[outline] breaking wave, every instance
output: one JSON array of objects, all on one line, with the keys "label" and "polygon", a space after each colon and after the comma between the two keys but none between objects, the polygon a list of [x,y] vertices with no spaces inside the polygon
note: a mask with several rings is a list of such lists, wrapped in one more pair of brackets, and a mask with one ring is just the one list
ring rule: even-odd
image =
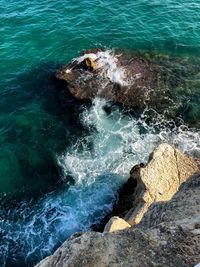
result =
[{"label": "breaking wave", "polygon": [[94,62],[96,69],[98,69],[101,76],[104,77],[106,76],[112,83],[116,83],[125,86],[129,85],[129,80],[123,67],[119,66],[118,59],[121,55],[115,55],[113,50],[107,50],[105,51],[100,51],[96,53],[85,53],[84,55],[74,59],[73,62],[77,62],[79,64],[88,58],[92,60]]},{"label": "breaking wave", "polygon": [[[173,121],[166,121],[160,117],[155,119],[152,123],[147,122],[146,110],[140,117],[125,111],[118,107],[102,99],[95,98],[91,107],[84,110],[79,118],[88,133],[74,144],[63,155],[58,155],[57,160],[63,171],[62,177],[64,184],[63,188],[48,194],[38,201],[25,201],[7,209],[1,210],[0,230],[0,234],[4,239],[4,243],[0,245],[0,250],[3,256],[0,260],[1,266],[26,266],[30,263],[36,262],[48,255],[68,237],[77,231],[84,231],[90,228],[91,225],[99,221],[112,208],[112,204],[115,200],[115,195],[118,188],[129,176],[129,171],[134,164],[141,162],[147,162],[149,155],[157,144],[163,142],[167,142],[174,145],[183,151],[196,156],[200,156],[200,138],[199,131],[194,129],[192,130],[183,125],[177,127]],[[75,180],[74,185],[68,186],[69,176]]]}]

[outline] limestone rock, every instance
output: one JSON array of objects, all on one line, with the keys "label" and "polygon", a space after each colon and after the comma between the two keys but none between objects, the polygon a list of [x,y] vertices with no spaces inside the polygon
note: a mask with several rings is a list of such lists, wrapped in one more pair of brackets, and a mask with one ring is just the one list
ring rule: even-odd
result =
[{"label": "limestone rock", "polygon": [[200,190],[200,174],[198,173],[193,175],[189,182],[186,182],[181,185],[180,189],[169,202],[159,202],[159,206],[155,203],[151,205],[148,211],[144,216],[141,222],[146,227],[152,227],[156,225],[162,225],[163,222],[173,228],[174,226],[179,225],[180,229],[189,230],[194,233],[196,230],[200,231],[200,198],[199,194]]},{"label": "limestone rock", "polygon": [[[80,236],[74,236],[67,240],[53,255],[48,257],[39,263],[36,267],[119,267],[123,266],[146,267],[152,266],[161,267],[192,267],[200,262],[200,174],[196,162],[191,158],[183,154],[168,144],[160,144],[152,154],[146,167],[140,164],[132,168],[129,181],[122,191],[131,197],[133,208],[127,215],[129,222],[137,225],[131,226],[123,220],[117,217],[112,218],[106,226],[104,233],[88,232]],[[133,186],[134,190],[127,187]],[[117,229],[122,231],[113,231]]]},{"label": "limestone rock", "polygon": [[131,178],[137,180],[137,185],[134,194],[133,208],[125,215],[125,220],[132,225],[140,222],[144,214],[152,203],[162,201],[167,201],[171,199],[173,195],[177,192],[180,185],[184,182],[193,174],[198,171],[198,167],[196,162],[191,158],[183,154],[171,146],[164,143],[159,145],[152,154],[149,162],[146,167],[140,168],[136,171],[131,174]]},{"label": "limestone rock", "polygon": [[176,195],[169,202],[160,202],[154,203],[145,216],[141,223],[128,229],[112,233],[113,234],[105,233],[87,232],[81,236],[69,239],[51,256],[45,259],[36,266],[39,267],[120,267],[124,266],[145,267],[192,267],[200,262],[200,236],[199,232],[200,226],[200,174],[196,174],[183,183]]},{"label": "limestone rock", "polygon": [[130,177],[126,183],[122,186],[118,192],[118,202],[114,204],[112,212],[105,217],[101,222],[101,224],[94,229],[98,231],[103,231],[105,225],[112,216],[118,216],[123,218],[131,224],[136,224],[140,221],[150,205],[154,202],[169,200],[177,191],[182,182],[183,182],[191,175],[197,171],[199,167],[197,158],[195,160],[188,156],[183,154],[168,144],[160,144],[151,155],[149,162],[146,166],[142,163],[133,166],[130,172]]},{"label": "limestone rock", "polygon": [[132,226],[126,222],[126,221],[122,219],[117,216],[113,216],[115,217],[112,217],[106,225],[104,229],[104,233],[106,232],[110,233],[121,230],[128,228],[129,228]]}]

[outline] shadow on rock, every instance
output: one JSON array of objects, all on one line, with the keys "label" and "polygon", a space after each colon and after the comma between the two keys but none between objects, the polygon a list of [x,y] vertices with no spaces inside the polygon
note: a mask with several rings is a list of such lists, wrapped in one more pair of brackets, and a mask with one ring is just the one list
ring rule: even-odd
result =
[{"label": "shadow on rock", "polygon": [[56,77],[61,80],[65,81],[66,88],[78,99],[85,100],[91,99],[96,96],[105,98],[114,102],[122,104],[127,108],[144,110],[146,108],[153,109],[167,118],[173,118],[182,117],[189,125],[199,127],[198,120],[200,116],[198,108],[198,101],[200,97],[199,83],[200,67],[200,59],[196,58],[176,58],[171,56],[151,53],[116,53],[98,49],[84,51],[81,56],[76,58],[62,68],[56,73]]}]

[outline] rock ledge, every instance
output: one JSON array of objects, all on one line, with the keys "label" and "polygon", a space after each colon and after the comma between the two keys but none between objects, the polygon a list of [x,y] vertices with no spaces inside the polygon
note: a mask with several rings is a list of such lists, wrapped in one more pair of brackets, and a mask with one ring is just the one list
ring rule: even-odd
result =
[{"label": "rock ledge", "polygon": [[[130,180],[135,178],[137,182],[132,194],[130,195],[133,206],[131,211],[125,216],[131,224],[136,224],[130,227],[130,225],[119,218],[112,218],[107,227],[105,233],[91,232],[87,232],[77,237],[75,236],[67,240],[53,255],[48,257],[39,263],[36,267],[102,267],[106,266],[117,267],[125,266],[144,267],[154,266],[161,267],[192,267],[200,262],[200,174],[195,161],[167,144],[161,144],[153,153],[147,166],[138,165],[132,169],[129,181],[130,186]],[[116,231],[112,232],[112,223],[119,220],[125,224],[121,228],[120,224],[114,229],[127,228],[120,231]]]}]

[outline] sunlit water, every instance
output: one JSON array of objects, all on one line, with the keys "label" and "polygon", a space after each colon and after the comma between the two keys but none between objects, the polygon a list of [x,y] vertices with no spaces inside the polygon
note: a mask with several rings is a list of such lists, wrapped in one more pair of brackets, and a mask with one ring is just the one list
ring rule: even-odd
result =
[{"label": "sunlit water", "polygon": [[[0,266],[30,266],[51,253],[68,237],[75,232],[89,229],[91,225],[99,221],[111,208],[118,188],[128,178],[130,169],[135,163],[146,162],[154,147],[161,142],[169,142],[181,150],[197,157],[200,156],[200,140],[199,129],[189,128],[187,122],[181,121],[177,124],[172,120],[167,120],[154,112],[154,120],[149,120],[148,109],[139,115],[116,106],[101,99],[95,98],[92,104],[81,104],[60,88],[63,86],[53,79],[54,71],[73,57],[77,57],[82,50],[100,46],[134,51],[145,50],[185,57],[199,57],[200,39],[200,4],[196,1],[152,1],[142,0],[122,2],[118,0],[104,1],[97,0],[67,1],[8,1],[2,0],[0,7],[0,55],[1,59],[0,70],[1,77],[0,86],[0,189],[1,196],[0,225]],[[198,94],[193,104],[192,115],[198,120],[200,116]]]}]

